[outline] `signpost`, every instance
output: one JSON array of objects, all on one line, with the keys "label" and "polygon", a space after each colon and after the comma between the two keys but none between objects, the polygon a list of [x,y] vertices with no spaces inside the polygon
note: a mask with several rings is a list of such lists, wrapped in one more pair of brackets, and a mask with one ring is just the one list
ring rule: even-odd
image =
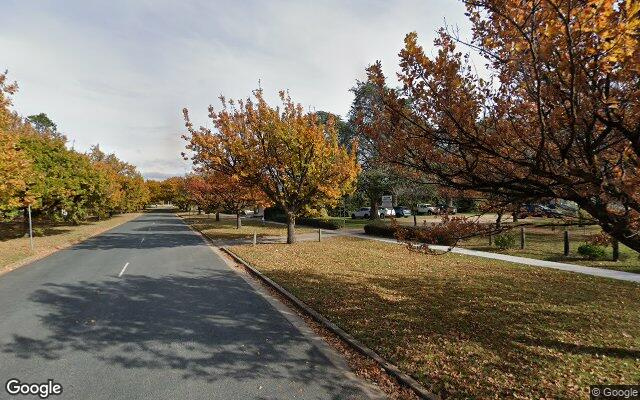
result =
[{"label": "signpost", "polygon": [[393,207],[393,196],[389,195],[384,195],[386,196],[382,196],[382,199],[381,206],[385,208],[389,208],[392,209]]},{"label": "signpost", "polygon": [[31,207],[32,206],[28,205],[28,215],[29,227],[30,247],[32,252],[34,250],[33,237],[32,222],[31,211]]}]

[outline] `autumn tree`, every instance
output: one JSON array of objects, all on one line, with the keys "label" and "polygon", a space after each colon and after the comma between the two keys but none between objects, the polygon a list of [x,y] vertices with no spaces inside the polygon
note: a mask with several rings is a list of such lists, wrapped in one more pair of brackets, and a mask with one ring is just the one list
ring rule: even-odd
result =
[{"label": "autumn tree", "polygon": [[88,154],[82,154],[67,147],[66,137],[58,132],[56,125],[43,113],[24,119],[10,109],[11,104],[10,97],[17,89],[17,85],[8,83],[5,74],[0,74],[0,212],[3,217],[15,218],[21,210],[26,223],[27,206],[31,206],[36,215],[55,220],[65,220],[76,223],[90,216],[100,216],[116,211],[136,211],[148,202],[148,191],[141,176],[133,165],[121,161],[114,155],[105,155],[96,147]]},{"label": "autumn tree", "polygon": [[107,190],[101,197],[103,201],[103,210],[109,214],[117,212],[126,212],[137,211],[141,209],[149,203],[151,194],[149,189],[145,184],[143,177],[137,170],[135,166],[121,160],[114,154],[106,154],[100,149],[99,144],[91,147],[88,155],[94,166],[100,173],[102,178],[106,179]]},{"label": "autumn tree", "polygon": [[258,188],[246,185],[241,182],[238,176],[231,176],[218,172],[213,171],[208,173],[192,175],[186,178],[186,186],[187,190],[194,202],[206,210],[214,210],[216,211],[225,210],[233,212],[236,216],[236,228],[240,229],[242,225],[241,218],[242,211],[250,207],[263,206],[267,206],[269,202],[264,193]]},{"label": "autumn tree", "polygon": [[152,204],[156,204],[162,202],[161,182],[159,181],[149,179],[144,182],[146,186],[149,191],[149,202]]},{"label": "autumn tree", "polygon": [[194,128],[185,109],[184,114],[189,135],[184,137],[188,142],[187,149],[191,151],[193,162],[202,170],[220,173],[248,187],[257,187],[274,203],[283,209],[287,216],[287,243],[293,243],[296,217],[307,207],[312,208],[335,205],[342,194],[352,191],[358,168],[355,152],[349,152],[339,144],[335,125],[331,118],[323,125],[314,113],[307,113],[300,104],[295,104],[286,92],[281,92],[282,107],[274,108],[268,105],[261,90],[255,90],[253,98],[237,102],[221,97],[222,109],[218,113],[210,106],[209,113],[214,128]]},{"label": "autumn tree", "polygon": [[375,107],[375,119],[364,122],[365,129],[387,161],[421,173],[438,184],[459,190],[473,190],[503,201],[558,198],[573,201],[593,216],[607,233],[633,249],[640,252],[640,175],[640,17],[640,2],[623,0],[526,0],[470,0],[465,2],[473,28],[473,37],[468,45],[486,58],[489,79],[480,79],[466,56],[459,51],[459,38],[443,30],[435,42],[438,54],[430,58],[419,44],[415,32],[406,36],[404,49],[400,53],[400,91],[387,89],[379,62],[368,69],[369,84],[376,86],[381,100]]},{"label": "autumn tree", "polygon": [[201,174],[193,174],[186,177],[185,187],[188,194],[192,201],[198,208],[206,213],[218,212],[221,207],[220,201],[215,190],[207,178],[206,178]]},{"label": "autumn tree", "polygon": [[188,194],[186,187],[186,179],[183,177],[170,177],[160,182],[160,197],[162,201],[173,204],[175,206],[179,209],[185,211],[193,204]]},{"label": "autumn tree", "polygon": [[35,175],[28,157],[18,146],[18,136],[13,130],[17,123],[17,117],[10,112],[9,108],[11,104],[10,97],[18,87],[15,83],[7,83],[5,74],[0,74],[0,215],[20,208],[34,200],[28,191],[29,183],[35,179]]}]

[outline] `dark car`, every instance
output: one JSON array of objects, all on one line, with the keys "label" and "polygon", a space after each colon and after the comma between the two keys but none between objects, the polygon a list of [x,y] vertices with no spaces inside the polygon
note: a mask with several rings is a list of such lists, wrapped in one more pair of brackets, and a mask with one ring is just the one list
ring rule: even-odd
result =
[{"label": "dark car", "polygon": [[405,207],[395,207],[394,209],[396,218],[397,217],[408,217],[412,215],[412,213],[410,209]]}]

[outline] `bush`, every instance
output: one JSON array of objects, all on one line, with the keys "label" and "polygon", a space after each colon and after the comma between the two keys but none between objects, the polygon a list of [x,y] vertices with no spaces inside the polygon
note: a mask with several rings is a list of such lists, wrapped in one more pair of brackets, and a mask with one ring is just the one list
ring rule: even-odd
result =
[{"label": "bush", "polygon": [[401,242],[410,243],[416,242],[428,245],[432,244],[436,245],[455,246],[461,238],[470,237],[482,233],[485,228],[478,224],[464,217],[445,217],[440,223],[420,226],[409,226],[399,225],[394,222],[390,223],[376,222],[365,225],[364,229],[367,234],[384,237],[395,238]]},{"label": "bush", "polygon": [[[335,230],[340,229],[344,227],[344,220],[340,219],[317,218],[305,217],[300,217],[296,219],[296,225],[302,225],[324,229],[331,230]],[[285,223],[287,222],[287,218],[284,214],[270,213],[267,217],[267,213],[265,211],[265,219],[271,221]]]},{"label": "bush", "polygon": [[304,217],[296,219],[296,224],[302,225],[324,229],[331,230],[336,230],[344,227],[344,220],[340,219],[315,218],[314,218]]},{"label": "bush", "polygon": [[[286,218],[285,214],[283,209],[279,207],[273,206],[274,207],[269,207],[265,208],[264,212],[264,216],[266,220],[271,220],[275,221],[277,220],[273,218],[281,219],[281,218],[285,220],[281,222],[286,222]],[[282,221],[278,221],[276,222],[280,222]]]},{"label": "bush", "polygon": [[395,238],[395,234],[397,229],[397,226],[382,222],[373,222],[364,226],[364,230],[366,234],[383,237],[391,238]]},{"label": "bush", "polygon": [[516,244],[516,239],[515,235],[509,234],[500,234],[495,236],[494,241],[495,245],[500,249],[503,249],[514,248]]},{"label": "bush", "polygon": [[577,250],[579,254],[591,260],[593,260],[604,257],[606,253],[605,252],[605,248],[601,246],[588,243],[586,243],[579,246]]},{"label": "bush", "polygon": [[34,227],[32,230],[33,236],[36,237],[41,237],[45,236],[45,229],[40,227]]}]

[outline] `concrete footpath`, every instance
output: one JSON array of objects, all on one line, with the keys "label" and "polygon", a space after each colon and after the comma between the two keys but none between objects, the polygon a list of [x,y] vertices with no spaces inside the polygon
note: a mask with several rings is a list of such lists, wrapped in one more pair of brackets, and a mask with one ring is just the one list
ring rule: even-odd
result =
[{"label": "concrete footpath", "polygon": [[[472,250],[459,247],[455,247],[450,251],[453,253],[486,258],[510,262],[519,264],[553,269],[631,282],[640,283],[640,274],[626,272],[609,269],[582,266],[574,264],[549,261],[482,251]],[[322,230],[322,238],[343,237],[353,237],[362,239],[378,241],[395,244],[402,244],[396,240],[378,237],[369,235],[351,230]],[[317,232],[296,235],[297,241],[318,241],[318,236]],[[260,243],[283,243],[286,238],[279,236],[269,236],[260,239]],[[236,244],[247,244],[251,243],[251,239],[244,239],[229,241],[223,241],[220,245],[230,246]],[[429,246],[435,250],[445,251],[449,249],[447,246],[435,245]]]},{"label": "concrete footpath", "polygon": [[[638,283],[640,283],[640,274],[626,272],[601,268],[581,266],[576,264],[562,263],[508,255],[467,249],[458,247],[453,247],[450,252],[454,253],[486,258],[539,267],[548,268],[572,272],[588,275],[614,279]],[[396,240],[381,238],[359,233],[348,233],[344,235],[363,239],[379,241],[396,244],[402,244]],[[431,245],[430,247],[435,250],[446,251],[450,247],[438,245]]]}]

